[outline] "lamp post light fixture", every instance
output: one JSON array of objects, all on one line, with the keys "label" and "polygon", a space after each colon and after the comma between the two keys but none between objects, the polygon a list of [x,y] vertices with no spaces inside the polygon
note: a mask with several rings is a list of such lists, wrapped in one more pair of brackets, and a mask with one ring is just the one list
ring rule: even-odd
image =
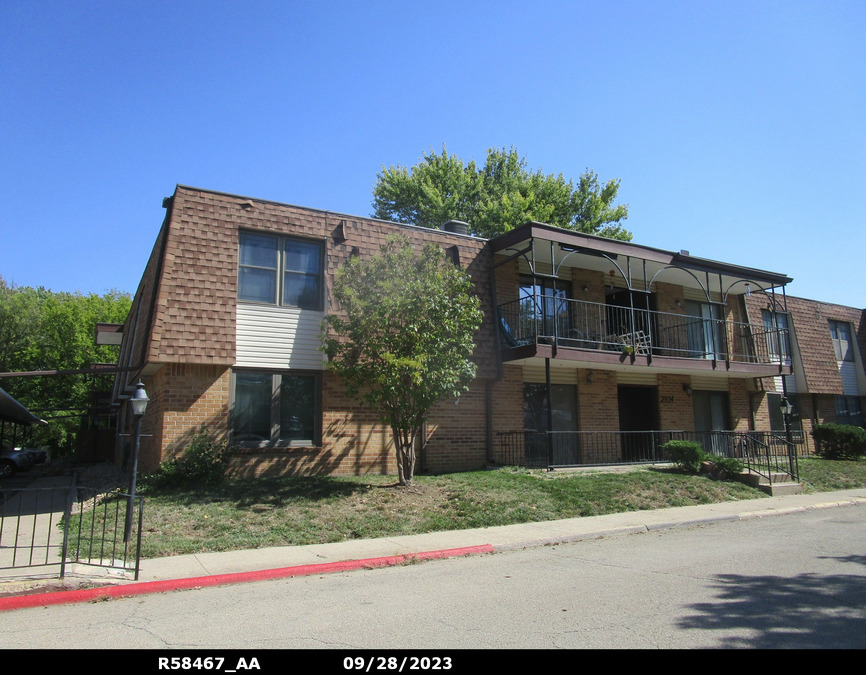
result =
[{"label": "lamp post light fixture", "polygon": [[793,442],[791,428],[791,418],[793,407],[786,395],[783,395],[779,405],[783,417],[785,432],[785,437],[787,444],[788,451],[789,469],[793,475],[794,469]]},{"label": "lamp post light fixture", "polygon": [[131,534],[134,506],[136,485],[137,467],[140,447],[141,427],[141,420],[146,410],[149,400],[143,384],[140,380],[136,385],[136,390],[129,401],[134,419],[134,435],[133,458],[124,534],[124,543],[129,543]]}]

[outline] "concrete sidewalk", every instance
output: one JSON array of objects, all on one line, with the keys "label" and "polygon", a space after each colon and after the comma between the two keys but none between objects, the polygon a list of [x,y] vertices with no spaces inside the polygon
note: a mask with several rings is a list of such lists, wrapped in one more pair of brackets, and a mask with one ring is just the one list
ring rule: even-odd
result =
[{"label": "concrete sidewalk", "polygon": [[[658,530],[789,514],[811,509],[866,505],[866,488],[841,491],[642,511],[515,525],[313,545],[185,555],[142,561],[140,576],[137,582],[116,574],[96,577],[97,569],[74,565],[68,582],[111,583],[101,588],[0,598],[0,610],[90,600],[100,596],[123,596],[205,586],[324,573],[397,564],[411,557],[432,558],[501,551]],[[11,590],[0,582],[0,594]]]}]

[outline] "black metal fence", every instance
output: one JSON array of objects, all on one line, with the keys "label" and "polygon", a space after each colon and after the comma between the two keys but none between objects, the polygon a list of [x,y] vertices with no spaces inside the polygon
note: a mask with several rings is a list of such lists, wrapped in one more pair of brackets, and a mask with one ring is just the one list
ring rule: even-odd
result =
[{"label": "black metal fence", "polygon": [[124,542],[124,528],[128,495],[116,492],[103,493],[76,485],[73,478],[72,485],[0,490],[0,570],[36,573],[56,570],[59,577],[64,577],[71,563],[122,570],[139,576],[142,520],[144,499],[137,496],[134,503],[132,536]]},{"label": "black metal fence", "polygon": [[117,492],[102,493],[88,488],[78,488],[70,507],[67,554],[68,561],[77,564],[118,569],[133,573],[136,581],[139,575],[144,499],[137,495],[133,507],[133,523],[129,540],[124,542],[124,530],[129,494]]},{"label": "black metal fence", "polygon": [[551,469],[581,466],[663,462],[670,461],[663,447],[670,440],[685,440],[697,442],[711,455],[740,458],[750,470],[765,476],[771,481],[774,473],[786,473],[796,478],[798,474],[798,455],[808,453],[803,435],[795,436],[789,445],[785,437],[773,432],[752,431],[748,432],[725,431],[695,432],[674,430],[666,431],[586,431],[558,431],[548,432],[527,430],[498,433],[499,443],[493,458],[497,464]]},{"label": "black metal fence", "polygon": [[58,567],[63,577],[65,558],[64,515],[69,507],[70,487],[63,486],[0,491],[0,564],[1,569]]}]

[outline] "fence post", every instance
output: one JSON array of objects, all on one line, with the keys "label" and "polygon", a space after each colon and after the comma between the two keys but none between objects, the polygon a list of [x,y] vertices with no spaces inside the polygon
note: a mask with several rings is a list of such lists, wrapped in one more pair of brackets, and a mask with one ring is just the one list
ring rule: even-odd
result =
[{"label": "fence post", "polygon": [[60,578],[63,579],[65,575],[65,568],[68,549],[69,526],[72,513],[72,507],[77,490],[77,472],[73,472],[72,481],[67,494],[67,502],[64,517],[64,529],[61,556]]}]

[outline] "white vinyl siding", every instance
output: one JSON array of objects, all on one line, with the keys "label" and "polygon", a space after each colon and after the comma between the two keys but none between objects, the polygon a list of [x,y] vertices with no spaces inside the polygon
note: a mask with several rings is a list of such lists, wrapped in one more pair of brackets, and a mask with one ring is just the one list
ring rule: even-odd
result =
[{"label": "white vinyl siding", "polygon": [[693,390],[712,391],[728,391],[728,377],[717,377],[702,375],[691,375],[690,384]]},{"label": "white vinyl siding", "polygon": [[858,372],[854,349],[855,341],[853,327],[849,322],[830,320],[829,325],[833,345],[842,383],[843,392],[844,396],[859,396],[860,392],[858,380]]},{"label": "white vinyl siding", "polygon": [[838,361],[840,371],[840,375],[842,383],[843,393],[846,396],[860,396],[860,391],[857,374],[857,365],[855,361]]},{"label": "white vinyl siding", "polygon": [[658,382],[656,373],[631,370],[626,371],[617,371],[617,384],[652,386],[656,386]]},{"label": "white vinyl siding", "polygon": [[[787,393],[792,394],[798,392],[796,378],[792,376],[786,376],[785,384],[787,388]],[[782,392],[783,390],[782,376],[778,375],[773,378],[774,386],[776,392]]]},{"label": "white vinyl siding", "polygon": [[290,369],[323,370],[325,366],[325,356],[320,350],[321,322],[325,312],[267,305],[256,305],[239,303],[237,307],[236,365],[240,367],[271,369]]},{"label": "white vinyl siding", "polygon": [[[573,368],[569,368],[551,367],[551,384],[575,384],[577,381],[577,370]],[[543,366],[523,366],[523,379],[524,383],[546,383],[545,369]]]}]

